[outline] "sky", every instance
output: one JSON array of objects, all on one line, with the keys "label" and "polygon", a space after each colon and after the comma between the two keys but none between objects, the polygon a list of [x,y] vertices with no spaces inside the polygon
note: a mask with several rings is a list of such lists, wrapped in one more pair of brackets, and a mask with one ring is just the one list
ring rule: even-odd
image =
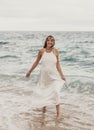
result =
[{"label": "sky", "polygon": [[94,0],[0,0],[0,31],[11,31],[15,30],[20,31],[94,31]]}]

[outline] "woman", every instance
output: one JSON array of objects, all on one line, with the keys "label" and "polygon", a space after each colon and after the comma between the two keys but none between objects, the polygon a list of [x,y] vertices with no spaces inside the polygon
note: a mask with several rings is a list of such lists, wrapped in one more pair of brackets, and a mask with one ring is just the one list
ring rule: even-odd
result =
[{"label": "woman", "polygon": [[40,101],[39,99],[40,103],[43,98],[44,105],[43,108],[43,112],[46,112],[46,106],[48,105],[55,104],[56,106],[57,115],[57,119],[60,119],[61,118],[60,107],[60,89],[63,85],[65,82],[65,78],[63,74],[62,70],[60,66],[59,59],[59,53],[57,49],[55,47],[54,49],[55,41],[55,40],[53,36],[49,35],[46,39],[44,45],[45,46],[41,49],[40,49],[36,60],[30,69],[26,74],[26,77],[29,77],[31,73],[35,68],[38,64],[41,59],[42,66],[41,67],[39,80],[37,89],[39,89],[39,95],[42,97]]}]

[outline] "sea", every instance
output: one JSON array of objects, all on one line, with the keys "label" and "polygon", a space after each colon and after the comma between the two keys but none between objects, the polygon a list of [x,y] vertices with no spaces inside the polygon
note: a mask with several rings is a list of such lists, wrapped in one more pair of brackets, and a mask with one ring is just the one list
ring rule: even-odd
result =
[{"label": "sea", "polygon": [[[0,31],[0,130],[94,130],[94,32],[82,31]],[[36,85],[38,81],[41,64],[38,65],[33,71],[29,78],[26,78],[26,74],[36,59],[39,50],[43,47],[45,40],[48,35],[53,35],[55,39],[55,48],[57,48],[59,52],[60,62],[61,67],[66,79],[66,83],[64,85],[62,89],[63,98],[62,99],[63,104],[61,106],[62,119],[58,121],[56,119],[56,110],[55,106],[53,107],[47,107],[46,113],[42,113],[42,108],[31,111],[31,107],[30,101],[32,93],[31,91],[34,85]]]}]

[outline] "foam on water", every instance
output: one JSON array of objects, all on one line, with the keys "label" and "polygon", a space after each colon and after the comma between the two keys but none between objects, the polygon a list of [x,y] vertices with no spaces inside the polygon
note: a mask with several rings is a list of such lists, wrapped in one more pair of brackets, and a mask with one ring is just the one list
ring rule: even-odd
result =
[{"label": "foam on water", "polygon": [[[14,129],[15,130],[29,130],[29,129],[33,130],[34,127],[34,130],[37,126],[40,129],[42,129],[42,125],[43,125],[45,130],[48,128],[52,127],[56,129],[56,123],[58,123],[55,119],[56,115],[55,105],[54,107],[47,107],[47,111],[44,116],[41,109],[43,108],[32,110],[32,106],[30,105],[32,92],[30,91],[31,89],[27,87],[27,89],[24,89],[20,87],[18,92],[17,88],[14,92],[14,90],[9,90],[0,92],[0,117],[1,129],[10,130]],[[68,91],[64,91],[64,89],[62,90],[63,97],[62,101],[64,103],[61,105],[62,115],[63,118],[59,123],[59,127],[63,129],[64,128],[72,130],[76,130],[77,129],[82,130],[82,129],[86,130],[88,129],[93,130],[94,126],[93,122],[94,120],[93,107],[94,109],[94,97],[93,93],[92,95],[84,93],[79,93],[76,91],[69,93]]]}]

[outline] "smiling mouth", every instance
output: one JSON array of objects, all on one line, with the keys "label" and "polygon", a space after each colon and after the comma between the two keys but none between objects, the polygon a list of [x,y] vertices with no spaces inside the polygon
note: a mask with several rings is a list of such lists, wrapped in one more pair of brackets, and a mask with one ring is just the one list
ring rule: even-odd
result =
[{"label": "smiling mouth", "polygon": [[49,43],[47,44],[51,44],[53,43]]}]

